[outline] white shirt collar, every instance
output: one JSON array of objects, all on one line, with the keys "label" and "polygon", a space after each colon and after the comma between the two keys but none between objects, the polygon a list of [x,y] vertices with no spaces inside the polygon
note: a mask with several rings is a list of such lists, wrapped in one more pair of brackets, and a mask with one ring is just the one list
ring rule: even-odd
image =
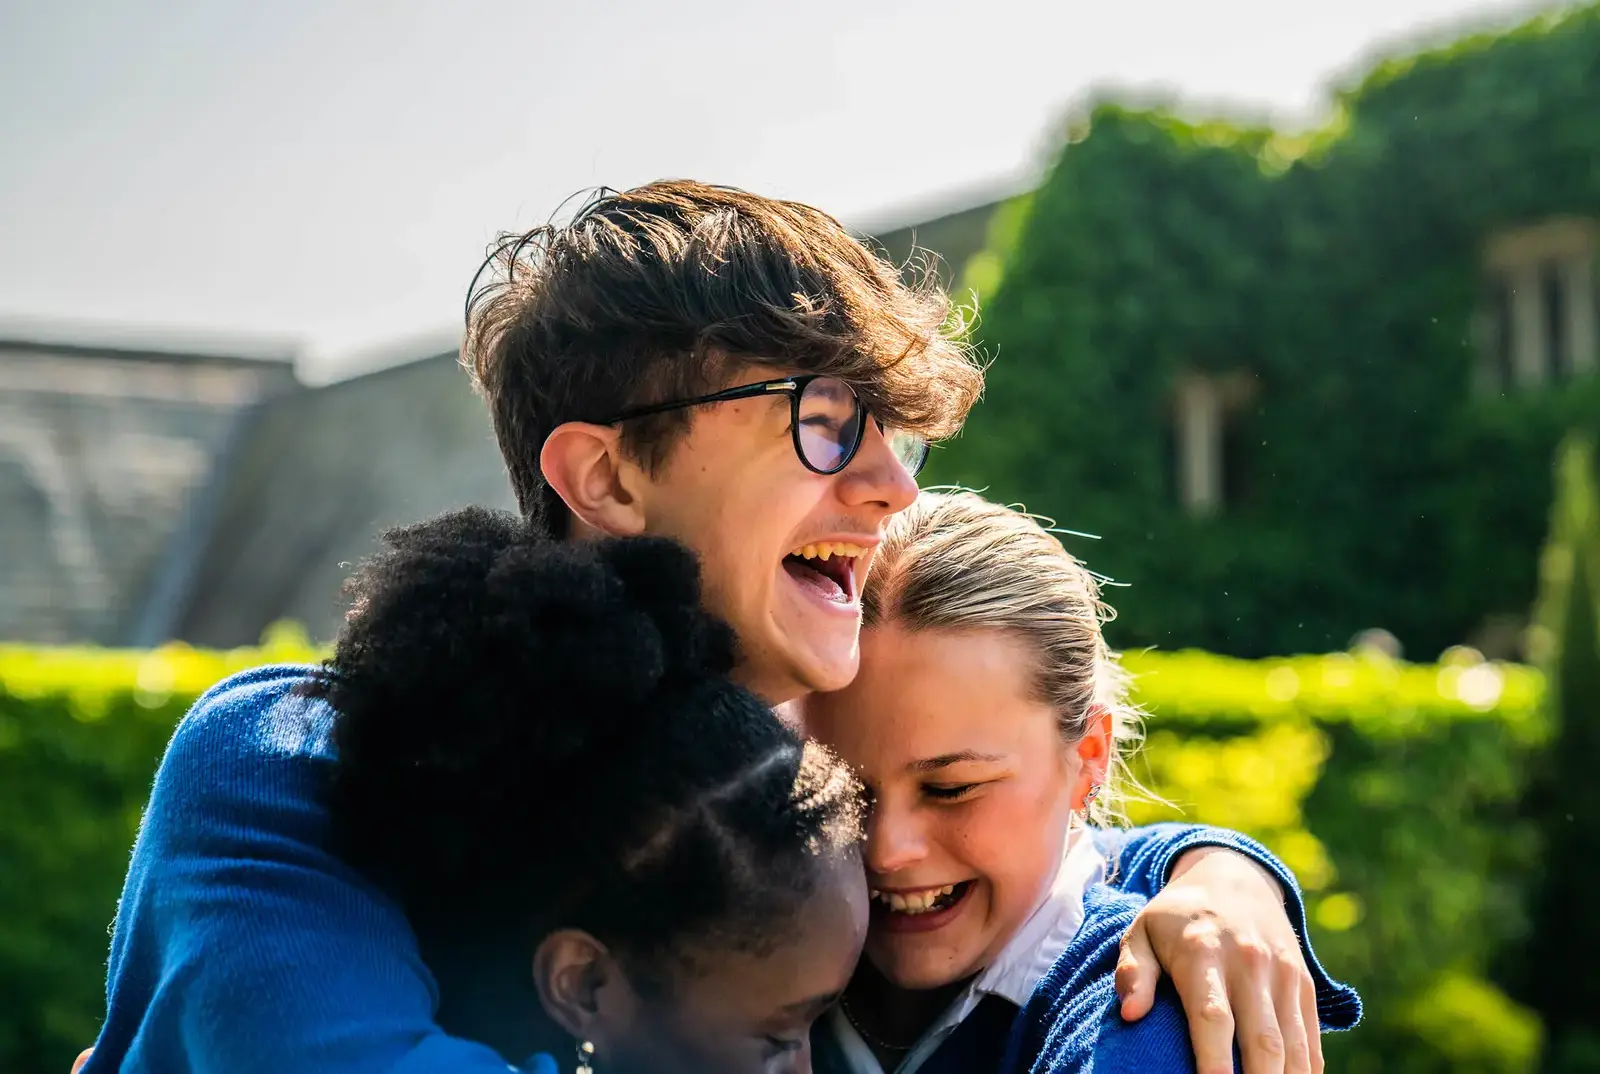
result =
[{"label": "white shirt collar", "polygon": [[1068,836],[1066,850],[1046,898],[1001,950],[996,959],[974,980],[972,991],[997,995],[1021,1007],[1026,1003],[1041,980],[1069,946],[1084,920],[1084,896],[1087,888],[1105,879],[1106,862],[1086,828],[1074,828]]},{"label": "white shirt collar", "polygon": [[[1022,1007],[1055,962],[1062,956],[1084,920],[1084,892],[1105,878],[1106,862],[1087,828],[1071,829],[1060,864],[1046,896],[991,963],[958,995],[943,1015],[924,1033],[892,1074],[914,1074],[966,1017],[970,1015],[984,994],[994,994]],[[869,1047],[838,1006],[833,1008],[824,1023],[840,1047],[851,1074],[886,1074]]]}]

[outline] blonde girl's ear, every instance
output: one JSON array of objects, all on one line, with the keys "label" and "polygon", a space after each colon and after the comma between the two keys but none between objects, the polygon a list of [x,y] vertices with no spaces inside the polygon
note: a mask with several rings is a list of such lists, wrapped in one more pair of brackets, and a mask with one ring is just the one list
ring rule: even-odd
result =
[{"label": "blonde girl's ear", "polygon": [[1114,756],[1114,715],[1108,707],[1097,704],[1091,708],[1085,723],[1084,733],[1072,747],[1079,761],[1079,767],[1074,794],[1077,810],[1081,813],[1088,810],[1100,788],[1106,783]]}]

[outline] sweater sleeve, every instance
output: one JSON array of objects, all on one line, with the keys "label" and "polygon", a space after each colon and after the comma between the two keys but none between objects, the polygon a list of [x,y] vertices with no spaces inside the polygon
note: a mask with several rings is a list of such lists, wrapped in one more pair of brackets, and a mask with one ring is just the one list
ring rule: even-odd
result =
[{"label": "sweater sleeve", "polygon": [[1152,898],[1166,886],[1176,861],[1186,852],[1203,847],[1220,847],[1240,853],[1266,869],[1278,882],[1284,893],[1284,903],[1315,985],[1319,1019],[1323,1030],[1347,1030],[1359,1023],[1362,1008],[1358,994],[1350,986],[1334,981],[1321,965],[1311,944],[1303,895],[1292,872],[1262,844],[1236,831],[1205,826],[1164,823],[1121,831],[1101,830],[1098,834],[1110,868],[1109,885],[1128,893]]},{"label": "sweater sleeve", "polygon": [[[1102,1024],[1095,1050],[1094,1074],[1195,1074],[1196,1068],[1189,1028],[1181,1002],[1169,981],[1163,980],[1158,986],[1155,1002],[1150,1012],[1137,1023],[1124,1022],[1112,1003],[1102,1015]],[[1236,1072],[1242,1067],[1236,1046],[1234,1059]]]},{"label": "sweater sleeve", "polygon": [[1097,885],[1085,893],[1085,920],[1067,949],[1047,973],[1015,1020],[1000,1069],[1001,1074],[1194,1074],[1195,1066],[1187,1023],[1175,992],[1165,979],[1158,985],[1155,1006],[1145,1018],[1129,1024],[1120,1017],[1114,981],[1120,941],[1146,903],[1144,896]]},{"label": "sweater sleeve", "polygon": [[402,910],[328,852],[325,789],[331,764],[331,712],[294,692],[306,668],[262,668],[229,681],[200,700],[179,726],[160,767],[130,865],[113,933],[106,1019],[86,1074],[116,1071],[173,1074],[333,1074],[505,1074],[509,1065],[493,1050],[445,1035],[434,1023],[435,989]]}]

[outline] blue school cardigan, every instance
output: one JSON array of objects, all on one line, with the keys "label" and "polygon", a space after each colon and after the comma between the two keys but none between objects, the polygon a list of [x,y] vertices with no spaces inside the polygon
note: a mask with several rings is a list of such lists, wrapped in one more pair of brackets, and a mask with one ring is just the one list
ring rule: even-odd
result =
[{"label": "blue school cardigan", "polygon": [[[1238,833],[1198,826],[1162,824],[1124,831],[1096,830],[1095,841],[1111,868],[1109,882],[1088,887],[1084,900],[1085,917],[1076,934],[1020,1010],[999,996],[986,996],[920,1067],[917,1074],[1091,1074],[1124,1074],[1193,1074],[1196,1068],[1186,1015],[1169,980],[1163,976],[1153,1009],[1139,1022],[1123,1022],[1114,981],[1121,940],[1147,902],[1161,890],[1178,855],[1200,846],[1217,845],[1240,851],[1268,869],[1285,889],[1286,903],[1315,985],[1319,1021],[1323,1030],[1348,1030],[1360,1020],[1361,1004],[1355,990],[1330,978],[1307,941],[1304,901],[1293,875],[1261,845]],[[816,1070],[828,1074],[848,1069],[830,1037],[815,1032]]]},{"label": "blue school cardigan", "polygon": [[[157,773],[117,911],[109,962],[106,1018],[85,1074],[284,1074],[504,1074],[513,1068],[492,1048],[448,1035],[436,1024],[437,989],[401,907],[330,852],[326,792],[334,763],[331,709],[294,692],[315,669],[301,665],[278,665],[246,671],[208,690],[179,724]],[[1293,880],[1276,860],[1232,832],[1174,827],[1155,829],[1139,855],[1122,855],[1147,878],[1162,880],[1174,857],[1193,846],[1214,844],[1244,848],[1292,887]]]},{"label": "blue school cardigan", "polygon": [[[1113,982],[1122,938],[1148,899],[1143,895],[1096,884],[1085,893],[1085,922],[1021,1010],[995,998],[987,1013],[982,1006],[925,1064],[918,1074],[956,1074],[981,1070],[1012,1074],[1190,1074],[1196,1071],[1187,1018],[1171,982],[1163,977],[1152,1010],[1138,1022],[1124,1022]],[[1331,981],[1314,961],[1319,1022],[1325,1031],[1353,1028],[1362,1013],[1359,998],[1352,988]]]}]

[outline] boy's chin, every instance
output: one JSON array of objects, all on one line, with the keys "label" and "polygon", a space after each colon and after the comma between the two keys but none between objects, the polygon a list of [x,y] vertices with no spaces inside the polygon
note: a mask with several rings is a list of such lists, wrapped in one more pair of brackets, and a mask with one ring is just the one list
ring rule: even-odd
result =
[{"label": "boy's chin", "polygon": [[810,654],[810,659],[797,661],[797,679],[802,684],[804,693],[826,693],[844,689],[855,679],[860,667],[859,645],[852,644],[847,648],[835,654]]},{"label": "boy's chin", "polygon": [[741,667],[736,677],[757,690],[769,704],[777,706],[813,694],[841,690],[854,680],[860,668],[859,628],[854,625],[835,625],[832,631],[819,632],[813,624],[805,624],[812,629],[801,631],[768,631],[760,647],[743,644],[748,662]]}]

